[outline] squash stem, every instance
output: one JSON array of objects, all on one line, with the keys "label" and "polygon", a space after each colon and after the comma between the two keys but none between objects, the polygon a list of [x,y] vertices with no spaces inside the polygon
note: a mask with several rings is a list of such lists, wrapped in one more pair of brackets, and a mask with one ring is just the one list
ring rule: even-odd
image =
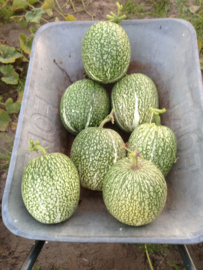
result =
[{"label": "squash stem", "polygon": [[116,15],[112,12],[109,13],[113,16],[107,15],[106,18],[107,16],[107,20],[108,18],[110,22],[113,22],[117,24],[120,24],[121,21],[126,18],[126,15],[121,15],[120,17],[120,12],[123,8],[123,6],[119,4],[119,2],[116,3],[118,10],[117,15]]},{"label": "squash stem", "polygon": [[161,109],[157,109],[150,107],[149,108],[150,112],[153,114],[151,114],[150,125],[153,117],[154,115],[155,119],[155,122],[157,126],[161,125],[161,120],[159,114],[166,112],[166,109],[164,108],[160,110]]},{"label": "squash stem", "polygon": [[32,138],[30,141],[30,146],[29,151],[36,151],[38,154],[38,151],[41,151],[43,157],[44,156],[47,154],[46,149],[50,148],[49,146],[44,148],[44,147],[41,146],[39,141],[37,140],[36,139],[36,143],[35,145]]},{"label": "squash stem", "polygon": [[[132,152],[131,150],[130,153],[127,155],[131,158],[132,162],[132,165],[135,166],[136,169],[138,169],[139,165],[138,161],[138,157],[139,157],[143,158],[138,149],[137,147],[135,150],[135,151]],[[129,151],[127,148],[126,149]]]},{"label": "squash stem", "polygon": [[127,143],[123,145],[123,149],[128,150],[126,151],[131,152],[127,155],[131,158],[132,162],[132,165],[137,169],[139,168],[139,164],[137,158],[139,157],[143,159],[143,157],[140,153],[137,147],[136,147],[134,151],[132,151],[126,147]]},{"label": "squash stem", "polygon": [[148,251],[146,243],[145,245],[145,250],[149,264],[151,270],[155,270],[154,269],[151,262],[150,257]]},{"label": "squash stem", "polygon": [[114,119],[113,114],[114,110],[112,109],[111,113],[100,123],[99,128],[103,128],[103,127],[107,122],[112,121],[112,124],[114,124]]},{"label": "squash stem", "polygon": [[137,160],[136,155],[133,151],[133,153],[130,153],[128,156],[130,157],[132,161],[132,165],[136,167],[134,168],[137,168]]}]

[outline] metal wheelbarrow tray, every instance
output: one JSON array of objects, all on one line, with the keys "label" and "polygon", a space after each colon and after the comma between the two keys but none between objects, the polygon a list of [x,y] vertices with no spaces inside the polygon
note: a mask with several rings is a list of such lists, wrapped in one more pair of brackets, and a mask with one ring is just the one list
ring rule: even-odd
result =
[{"label": "metal wheelbarrow tray", "polygon": [[61,124],[59,112],[59,107],[62,94],[71,82],[82,79],[84,72],[81,56],[81,45],[83,37],[88,28],[95,22],[60,22],[47,24],[40,28],[35,36],[32,49],[22,105],[3,199],[3,220],[8,229],[14,234],[26,238],[42,240],[74,242],[100,242],[145,243],[191,244],[203,241],[203,93],[195,29],[187,21],[176,19],[155,19],[151,20],[124,21],[120,24],[128,34],[131,45],[131,61],[128,73],[137,72],[147,74],[155,83],[159,92],[160,108],[166,108],[167,112],[162,115],[162,123],[168,126],[175,132],[178,143],[178,155],[179,159],[166,179],[168,187],[167,201],[164,210],[156,220],[148,225],[139,227],[133,227],[122,224],[111,216],[104,205],[101,192],[95,192],[85,189],[81,189],[81,199],[77,209],[73,216],[65,222],[54,225],[47,225],[39,223],[26,210],[21,197],[21,182],[24,167],[29,160],[37,155],[28,151],[30,138],[39,139],[43,146],[51,146],[49,152],[61,152],[69,155],[74,136],[68,133]]}]

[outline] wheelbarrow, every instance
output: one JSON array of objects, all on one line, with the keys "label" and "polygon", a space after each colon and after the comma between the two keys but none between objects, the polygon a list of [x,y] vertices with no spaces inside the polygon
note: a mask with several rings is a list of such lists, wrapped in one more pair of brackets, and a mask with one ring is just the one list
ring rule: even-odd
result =
[{"label": "wheelbarrow", "polygon": [[157,86],[159,96],[160,108],[166,108],[166,112],[162,116],[162,124],[171,128],[175,133],[178,144],[177,161],[166,178],[168,189],[167,201],[164,210],[156,220],[146,226],[134,227],[122,224],[109,214],[104,204],[101,193],[85,189],[81,190],[80,204],[72,217],[66,221],[59,224],[51,225],[41,224],[32,217],[25,208],[21,195],[21,181],[24,168],[28,161],[38,154],[28,152],[30,139],[39,140],[44,147],[50,146],[49,152],[62,152],[70,157],[70,150],[74,137],[64,129],[60,121],[59,106],[62,95],[66,89],[71,83],[83,78],[84,72],[81,56],[81,46],[83,37],[88,28],[95,22],[61,22],[44,24],[37,32],[34,39],[32,49],[23,98],[8,175],[3,198],[3,221],[6,226],[13,234],[30,239],[37,239],[22,269],[31,269],[31,268],[45,241],[108,243],[141,243],[174,244],[178,245],[187,269],[196,269],[188,251],[186,244],[195,244],[203,241],[203,103],[203,92],[195,29],[186,21],[178,19],[152,19],[146,20],[122,21],[121,25],[128,35],[131,45],[131,60],[128,73],[142,73],[150,77]]}]

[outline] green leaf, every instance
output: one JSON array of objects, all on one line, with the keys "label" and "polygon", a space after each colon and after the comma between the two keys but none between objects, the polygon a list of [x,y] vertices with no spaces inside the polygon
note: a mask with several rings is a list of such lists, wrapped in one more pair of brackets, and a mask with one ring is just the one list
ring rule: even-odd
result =
[{"label": "green leaf", "polygon": [[3,0],[0,0],[1,3],[3,4],[7,3]]},{"label": "green leaf", "polygon": [[23,10],[27,8],[28,6],[28,2],[25,0],[13,0],[13,4],[12,7],[14,11],[19,10]]},{"label": "green leaf", "polygon": [[23,56],[23,54],[22,54],[15,49],[15,48],[3,45],[0,45],[0,62],[3,63],[11,63],[15,62],[16,59],[24,57]]},{"label": "green leaf", "polygon": [[202,71],[203,69],[203,55],[200,59],[200,65]]},{"label": "green leaf", "polygon": [[39,0],[28,0],[29,4],[32,5],[39,2]]},{"label": "green leaf", "polygon": [[190,12],[193,14],[194,14],[199,10],[200,6],[197,6],[193,5],[189,7]]},{"label": "green leaf", "polygon": [[34,27],[30,27],[29,29],[31,34],[35,34],[35,30]]},{"label": "green leaf", "polygon": [[49,9],[53,9],[54,7],[54,0],[45,0],[42,6],[40,7],[44,10]]},{"label": "green leaf", "polygon": [[17,66],[21,65],[22,62],[29,62],[29,61],[24,55],[22,58],[18,58],[16,61]]},{"label": "green leaf", "polygon": [[19,38],[20,42],[20,46],[23,51],[28,54],[32,53],[31,52],[31,50],[33,39],[35,37],[32,37],[28,42],[26,36],[24,34],[20,34]]},{"label": "green leaf", "polygon": [[155,252],[158,252],[158,245],[154,244],[153,243],[152,247]]},{"label": "green leaf", "polygon": [[202,46],[202,42],[199,40],[197,40],[198,46],[198,52],[200,53]]},{"label": "green leaf", "polygon": [[20,15],[18,16],[11,16],[10,19],[19,23],[23,20],[24,16],[25,15]]},{"label": "green leaf", "polygon": [[55,22],[59,22],[59,21],[58,17],[55,17]]},{"label": "green leaf", "polygon": [[13,16],[9,18],[12,20],[18,22],[20,28],[26,28],[28,24],[25,19],[25,16],[23,15],[19,15],[21,16]]},{"label": "green leaf", "polygon": [[24,93],[25,81],[20,79],[19,78],[19,82],[15,90],[17,93],[18,91],[18,96],[17,101],[18,101],[22,102],[23,94]]},{"label": "green leaf", "polygon": [[22,102],[18,101],[14,103],[12,98],[9,98],[5,103],[5,105],[6,109],[9,114],[16,113],[18,113],[20,109],[21,103]]},{"label": "green leaf", "polygon": [[25,0],[13,0],[13,3],[12,8],[14,11],[19,10],[25,10],[28,6],[29,4],[33,5],[35,3],[39,2],[39,0],[27,0],[29,1]]},{"label": "green leaf", "polygon": [[23,95],[24,91],[24,85],[21,85],[18,90],[18,101],[22,102]]},{"label": "green leaf", "polygon": [[0,140],[3,141],[4,141],[6,147],[0,147],[0,169],[4,169],[8,167],[10,162],[11,156],[13,145],[13,138],[9,138],[4,132],[1,132],[0,136]]},{"label": "green leaf", "polygon": [[14,85],[18,83],[19,77],[19,76],[15,71],[12,65],[2,65],[4,66],[0,66],[0,72],[5,76],[0,79],[7,84],[11,84]]},{"label": "green leaf", "polygon": [[11,120],[10,116],[9,116],[8,112],[4,111],[6,110],[0,109],[0,131],[5,131],[6,128]]},{"label": "green leaf", "polygon": [[1,94],[0,96],[0,102],[4,101],[3,100],[3,96]]},{"label": "green leaf", "polygon": [[68,14],[66,18],[64,19],[67,21],[76,21],[76,18],[72,15]]},{"label": "green leaf", "polygon": [[34,8],[36,9],[32,9],[32,11],[27,12],[25,15],[26,20],[27,22],[40,23],[40,21],[41,17],[44,12],[42,8]]},{"label": "green leaf", "polygon": [[19,27],[22,29],[25,29],[28,25],[27,21],[26,21],[24,17],[19,23]]},{"label": "green leaf", "polygon": [[153,253],[153,248],[149,246],[151,245],[149,243],[147,246],[149,252],[152,253]]},{"label": "green leaf", "polygon": [[53,16],[53,12],[52,9],[46,9],[45,12],[49,17],[52,17]]}]

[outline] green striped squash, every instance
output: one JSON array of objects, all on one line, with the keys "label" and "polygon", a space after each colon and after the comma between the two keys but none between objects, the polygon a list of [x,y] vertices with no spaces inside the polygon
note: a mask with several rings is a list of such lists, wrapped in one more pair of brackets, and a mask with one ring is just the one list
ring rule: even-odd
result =
[{"label": "green striped squash", "polygon": [[42,223],[53,224],[61,222],[69,218],[75,211],[79,202],[80,188],[80,184],[78,172],[73,163],[68,157],[60,153],[53,153],[52,154],[48,154],[33,159],[29,161],[24,170],[21,187],[22,199],[29,213],[37,220]]},{"label": "green striped squash", "polygon": [[77,81],[67,88],[62,97],[60,105],[60,116],[63,124],[66,129],[71,133],[75,135],[85,128],[90,127],[99,126],[100,122],[109,114],[110,106],[110,102],[109,97],[106,91],[102,86],[97,83],[90,80],[85,79]]},{"label": "green striped squash", "polygon": [[158,126],[154,123],[148,124],[143,124],[137,127],[132,133],[129,138],[128,145],[129,143],[129,150],[134,151],[137,147],[144,158],[144,159],[148,160],[152,162],[160,169],[164,176],[168,174],[171,169],[175,161],[176,163],[177,143],[176,138],[172,130],[165,126]]},{"label": "green striped squash", "polygon": [[120,159],[126,156],[126,152],[123,148],[124,143],[122,138],[115,130],[98,127],[90,127],[80,132],[76,137],[72,145],[71,152],[71,159],[75,165],[78,170],[81,183],[82,186],[88,189],[102,191],[103,180],[106,174],[110,167]]},{"label": "green striped squash", "polygon": [[82,59],[85,70],[89,77],[95,81],[100,82],[105,84],[115,82],[124,76],[128,68],[130,62],[131,52],[129,39],[126,33],[122,27],[115,23],[111,22],[99,22],[92,25],[87,31],[84,36],[82,43]]},{"label": "green striped squash", "polygon": [[152,163],[141,158],[137,158],[138,165],[137,167],[132,164],[132,160],[129,156],[120,160],[112,166],[105,176],[103,187],[103,196],[104,202],[108,210],[116,219],[125,224],[135,226],[145,225],[151,222],[159,216],[165,204],[167,195],[167,186],[164,177],[158,168]]},{"label": "green striped squash", "polygon": [[148,109],[149,107],[158,108],[159,104],[158,99],[158,95],[156,87],[152,80],[148,77],[146,75],[137,73],[135,74],[127,75],[115,84],[112,90],[111,97],[111,101],[114,112],[116,122],[120,128],[126,132],[132,132],[138,125],[149,122],[151,113]]}]

